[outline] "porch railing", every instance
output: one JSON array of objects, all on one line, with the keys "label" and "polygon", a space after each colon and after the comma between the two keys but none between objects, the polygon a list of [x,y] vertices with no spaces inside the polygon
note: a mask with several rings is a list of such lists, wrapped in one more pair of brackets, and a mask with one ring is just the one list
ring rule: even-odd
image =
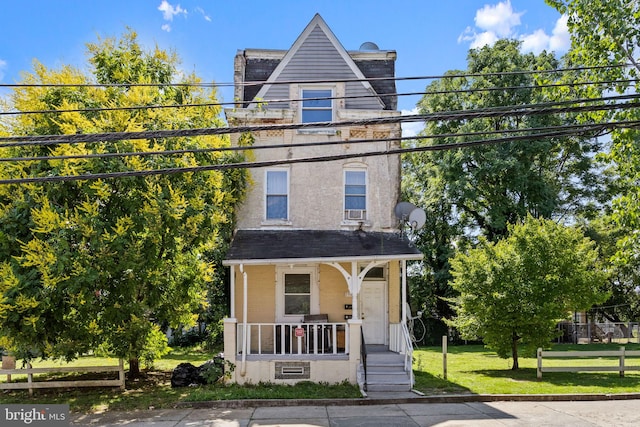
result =
[{"label": "porch railing", "polygon": [[[247,340],[246,351],[247,355],[324,355],[349,354],[349,341],[347,337],[347,323],[247,323],[246,328]],[[242,353],[245,330],[244,324],[240,323],[237,326],[237,344],[238,354]]]},{"label": "porch railing", "polygon": [[413,348],[409,332],[406,324],[403,323],[390,324],[389,345],[390,350],[404,355],[404,370],[409,373],[412,386],[414,383],[414,379],[412,366],[413,360]]}]

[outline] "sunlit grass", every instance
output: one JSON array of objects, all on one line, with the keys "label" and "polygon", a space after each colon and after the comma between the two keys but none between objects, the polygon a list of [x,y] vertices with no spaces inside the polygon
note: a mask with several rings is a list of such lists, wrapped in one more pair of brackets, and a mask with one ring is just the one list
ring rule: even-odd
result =
[{"label": "sunlit grass", "polygon": [[[519,359],[520,370],[511,370],[512,364],[511,359],[501,359],[494,353],[481,346],[449,346],[447,357],[447,380],[443,379],[443,359],[441,347],[429,347],[414,351],[414,369],[416,380],[416,388],[426,394],[455,394],[462,393],[485,394],[567,394],[571,393],[606,394],[637,392],[640,388],[640,372],[626,372],[624,378],[620,377],[618,372],[550,373],[544,373],[542,380],[537,380],[536,374],[537,362],[535,355],[521,355]],[[618,358],[562,359],[545,359],[542,366],[617,366]],[[617,350],[621,346],[616,344],[598,344],[594,345],[557,345],[552,349],[558,351],[581,350]],[[627,358],[625,363],[629,365],[640,365],[640,358]],[[640,350],[639,344],[627,344],[623,346],[628,350]]]}]

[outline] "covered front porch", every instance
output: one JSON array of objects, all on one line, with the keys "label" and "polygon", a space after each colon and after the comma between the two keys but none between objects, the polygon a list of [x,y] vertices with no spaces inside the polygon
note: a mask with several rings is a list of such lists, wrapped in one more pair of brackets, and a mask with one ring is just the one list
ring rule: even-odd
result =
[{"label": "covered front porch", "polygon": [[[231,267],[231,301],[230,316],[224,320],[224,358],[235,366],[231,381],[240,383],[273,382],[293,383],[301,380],[362,383],[366,375],[365,354],[366,344],[381,346],[404,357],[404,370],[411,371],[411,345],[406,328],[406,260],[421,258],[421,254],[399,235],[390,233],[282,231],[274,232],[241,230],[237,232],[225,264]],[[322,249],[332,245],[331,251]]]}]

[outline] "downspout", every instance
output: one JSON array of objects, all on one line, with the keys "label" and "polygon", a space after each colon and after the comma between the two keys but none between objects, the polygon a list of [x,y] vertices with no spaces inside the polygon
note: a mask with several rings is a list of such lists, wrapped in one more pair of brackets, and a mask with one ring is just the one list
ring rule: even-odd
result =
[{"label": "downspout", "polygon": [[243,331],[242,354],[241,369],[240,374],[243,378],[246,374],[246,365],[247,343],[248,338],[247,327],[247,322],[248,318],[247,314],[248,300],[247,291],[248,289],[247,274],[244,270],[244,265],[240,263],[240,271],[243,275]]}]

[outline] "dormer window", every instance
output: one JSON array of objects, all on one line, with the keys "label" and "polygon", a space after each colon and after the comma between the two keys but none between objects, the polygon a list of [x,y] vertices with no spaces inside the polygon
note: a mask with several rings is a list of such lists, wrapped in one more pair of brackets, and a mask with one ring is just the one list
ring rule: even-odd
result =
[{"label": "dormer window", "polygon": [[331,99],[333,96],[333,89],[328,89],[315,88],[313,89],[302,89],[301,94],[302,98],[301,123],[330,122],[333,120],[333,100]]}]

